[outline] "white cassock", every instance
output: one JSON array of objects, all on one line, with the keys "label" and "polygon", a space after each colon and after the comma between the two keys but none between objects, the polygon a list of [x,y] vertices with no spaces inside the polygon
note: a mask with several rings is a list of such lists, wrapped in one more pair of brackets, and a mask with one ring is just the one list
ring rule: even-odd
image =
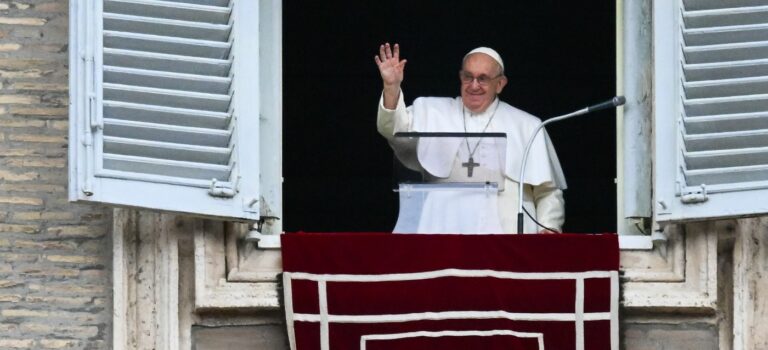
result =
[{"label": "white cassock", "polygon": [[[463,106],[461,98],[427,97],[416,98],[412,106],[405,108],[402,90],[395,110],[383,108],[383,98],[379,103],[377,129],[390,143],[398,157],[410,168],[418,167],[429,181],[438,182],[444,179],[455,178],[468,170],[461,167],[461,162],[467,162],[467,155],[462,150],[464,140],[460,138],[439,141],[441,147],[419,145],[414,153],[418,157],[411,162],[403,155],[407,153],[395,141],[393,137],[396,132],[464,132],[466,122],[466,132],[490,132],[506,134],[506,163],[503,170],[504,183],[503,189],[496,198],[472,198],[472,194],[431,193],[432,199],[425,201],[419,222],[419,233],[517,233],[518,180],[523,152],[527,143],[534,131],[541,123],[540,119],[496,99],[483,113],[473,114]],[[564,220],[564,203],[562,192],[566,185],[560,164],[546,131],[541,130],[532,146],[526,165],[523,206],[544,226],[560,231]],[[527,215],[524,222],[524,232],[531,233],[542,231]]]}]

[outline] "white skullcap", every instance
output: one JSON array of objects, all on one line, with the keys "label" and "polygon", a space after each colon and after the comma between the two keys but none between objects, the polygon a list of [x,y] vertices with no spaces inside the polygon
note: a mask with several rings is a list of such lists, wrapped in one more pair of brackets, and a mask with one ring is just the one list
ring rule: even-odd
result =
[{"label": "white skullcap", "polygon": [[476,53],[482,53],[487,55],[494,59],[500,66],[503,72],[504,68],[504,64],[502,59],[500,55],[493,49],[486,47],[479,47],[472,50],[465,55],[464,59],[465,59],[470,55]]}]

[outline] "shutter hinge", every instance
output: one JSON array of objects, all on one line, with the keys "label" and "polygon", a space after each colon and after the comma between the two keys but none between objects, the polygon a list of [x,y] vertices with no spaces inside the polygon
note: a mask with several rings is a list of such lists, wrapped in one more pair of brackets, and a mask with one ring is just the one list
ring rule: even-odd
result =
[{"label": "shutter hinge", "polygon": [[695,188],[687,188],[682,192],[681,199],[682,203],[689,204],[702,203],[708,201],[707,189],[705,184],[701,184],[699,188],[693,189]]},{"label": "shutter hinge", "polygon": [[98,118],[98,113],[96,105],[96,97],[94,93],[89,93],[88,96],[89,111],[90,125],[91,129],[94,130],[96,129],[103,130],[104,127],[102,122]]},{"label": "shutter hinge", "polygon": [[[209,195],[214,197],[231,198],[235,196],[238,192],[237,185],[237,180],[234,184],[229,182],[219,182],[217,179],[213,178],[208,192]],[[239,178],[236,179],[239,180]]]}]

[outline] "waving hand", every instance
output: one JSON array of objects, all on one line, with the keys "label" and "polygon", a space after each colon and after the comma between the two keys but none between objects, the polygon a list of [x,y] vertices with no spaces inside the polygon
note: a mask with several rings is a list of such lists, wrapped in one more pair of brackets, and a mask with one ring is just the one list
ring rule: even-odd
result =
[{"label": "waving hand", "polygon": [[394,49],[390,46],[389,42],[379,46],[379,54],[375,57],[375,61],[378,67],[384,86],[384,106],[393,110],[396,106],[400,91],[400,86],[404,78],[404,70],[407,60],[400,60],[400,49],[398,44],[394,44]]}]

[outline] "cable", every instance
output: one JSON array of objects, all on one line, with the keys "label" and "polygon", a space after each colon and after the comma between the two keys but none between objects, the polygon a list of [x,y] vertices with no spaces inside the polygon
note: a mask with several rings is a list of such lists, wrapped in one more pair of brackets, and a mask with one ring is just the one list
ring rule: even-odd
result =
[{"label": "cable", "polygon": [[641,222],[637,221],[639,222],[635,222],[634,224],[638,231],[645,235],[649,235],[648,234],[640,225]]},{"label": "cable", "polygon": [[542,228],[551,231],[555,233],[562,233],[558,231],[543,225],[544,224],[539,223],[525,208],[524,206],[523,208],[522,208],[526,215],[535,223]]}]

